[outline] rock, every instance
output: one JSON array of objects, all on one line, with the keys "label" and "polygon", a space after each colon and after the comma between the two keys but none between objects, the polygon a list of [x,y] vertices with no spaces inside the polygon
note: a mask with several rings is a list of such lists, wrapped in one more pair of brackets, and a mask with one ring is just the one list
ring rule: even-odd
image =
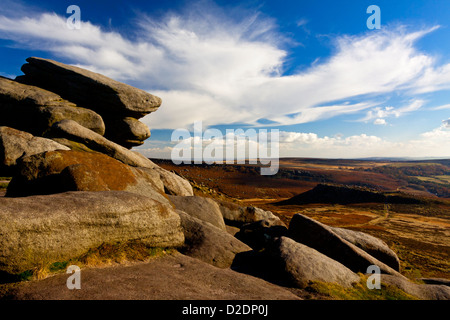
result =
[{"label": "rock", "polygon": [[226,230],[230,235],[235,236],[240,230],[239,228],[231,226],[226,225]]},{"label": "rock", "polygon": [[[6,294],[12,299],[24,300],[169,300],[300,300],[297,296],[286,289],[257,278],[227,269],[220,269],[193,258],[178,253],[173,255],[168,255],[145,262],[106,268],[82,268],[81,290],[68,290],[66,285],[68,274],[62,274],[56,275],[43,280],[22,283]],[[271,310],[269,306],[269,315]]]},{"label": "rock", "polygon": [[333,232],[349,242],[360,248],[365,251],[369,254],[392,268],[397,271],[400,271],[400,261],[398,257],[393,250],[392,251],[385,242],[378,238],[372,236],[365,233],[342,228],[329,227]]},{"label": "rock", "polygon": [[442,285],[449,286],[450,288],[450,281],[449,279],[439,278],[420,278],[417,280],[422,281],[426,284]]},{"label": "rock", "polygon": [[16,164],[18,159],[47,151],[60,150],[69,150],[69,148],[52,140],[34,136],[26,132],[7,127],[0,127],[0,168],[3,172],[7,172],[11,173]]},{"label": "rock", "polygon": [[238,204],[226,201],[216,200],[218,203],[226,224],[235,226],[240,227],[244,224],[258,221],[263,220],[267,221],[272,224],[282,225],[283,227],[284,223],[270,211],[265,211],[259,208],[250,206],[239,206]]},{"label": "rock", "polygon": [[287,235],[288,231],[286,227],[279,225],[275,225],[272,223],[265,220],[261,220],[256,222],[244,224],[240,229],[240,231],[235,234],[235,237],[248,245],[253,249],[258,251],[265,248],[276,238]]},{"label": "rock", "polygon": [[213,200],[209,198],[204,197],[192,196],[177,196],[169,195],[170,201],[175,205],[176,209],[183,211],[194,217],[204,221],[208,222],[222,230],[226,230],[225,224],[221,213],[218,204]]},{"label": "rock", "polygon": [[155,170],[160,174],[161,179],[163,182],[166,194],[172,195],[185,196],[194,196],[193,189],[190,183],[186,180],[174,173],[157,166],[155,166]]},{"label": "rock", "polygon": [[231,266],[236,255],[239,253],[252,250],[251,248],[223,230],[218,228],[207,222],[194,217],[182,211],[178,210],[177,211],[180,216],[182,227],[184,231],[185,240],[185,244],[181,251],[183,253],[191,257],[193,257],[220,268],[227,268]]},{"label": "rock", "polygon": [[336,283],[345,287],[350,287],[355,282],[359,281],[360,277],[349,269],[340,263],[311,248],[286,237],[280,237],[269,248],[269,253],[272,258],[278,261],[283,271],[288,274],[293,284],[301,288],[306,287],[310,281],[321,281],[331,283]]},{"label": "rock", "polygon": [[0,78],[0,112],[2,116],[0,118],[0,126],[8,126],[31,133],[38,136],[42,136],[54,123],[66,119],[74,120],[81,125],[101,135],[105,134],[105,125],[102,118],[98,114],[91,110],[79,107],[73,103],[62,99],[59,95],[37,87],[26,85],[1,77]]},{"label": "rock", "polygon": [[164,193],[164,188],[158,173],[151,169],[131,167],[103,154],[72,151],[51,151],[24,158],[18,163],[17,175],[13,177],[9,185],[6,196],[11,197],[60,193],[70,191],[127,191],[147,196],[157,201],[170,204]]},{"label": "rock", "polygon": [[380,269],[382,273],[392,274],[402,277],[398,272],[375,258],[353,244],[333,232],[331,228],[319,222],[298,213],[292,217],[289,227],[289,237],[298,242],[302,243],[343,264],[354,272],[360,272],[365,273],[370,265],[377,265]]},{"label": "rock", "polygon": [[402,277],[399,277],[392,275],[381,274],[381,282],[389,284],[399,288],[409,294],[425,300],[450,300],[450,289],[447,285],[427,284],[417,284],[410,281]]},{"label": "rock", "polygon": [[101,115],[107,115],[116,114],[119,116],[127,116],[140,118],[152,112],[156,111],[161,104],[161,99],[147,92],[114,80],[103,75],[86,70],[81,68],[42,58],[31,57],[25,60],[29,63],[23,65],[21,70],[26,74],[15,79],[19,82],[37,86],[56,93],[65,99],[73,102],[82,107],[96,111]]},{"label": "rock", "polygon": [[131,147],[142,145],[146,139],[148,139],[151,135],[150,130],[148,126],[134,118],[130,117],[126,117],[121,119],[108,118],[104,117],[104,119],[107,129],[105,133],[105,138],[115,142],[127,148],[133,148]]},{"label": "rock", "polygon": [[[148,159],[141,156],[131,151],[120,145],[115,143],[92,131],[80,125],[76,122],[71,120],[63,120],[53,125],[49,133],[48,137],[52,138],[65,139],[79,143],[91,149],[105,154],[122,162],[131,166],[153,168],[157,166]],[[57,140],[61,143],[65,140]]]},{"label": "rock", "polygon": [[115,191],[103,192],[71,192],[52,195],[17,198],[0,197],[0,252],[0,270],[8,273],[15,274],[49,263],[65,261],[75,258],[104,243],[124,242],[132,240],[139,240],[147,245],[155,247],[178,247],[184,243],[184,238],[180,223],[180,216],[168,205],[164,205],[147,197],[132,193]]}]

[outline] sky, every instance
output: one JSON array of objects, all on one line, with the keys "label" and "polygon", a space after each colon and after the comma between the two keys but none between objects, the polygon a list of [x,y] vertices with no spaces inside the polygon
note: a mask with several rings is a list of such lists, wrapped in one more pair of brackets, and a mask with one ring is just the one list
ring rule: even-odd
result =
[{"label": "sky", "polygon": [[[386,1],[382,0],[300,1],[267,0],[263,1],[178,1],[160,0],[136,1],[70,0],[41,1],[3,0],[0,9],[0,75],[12,78],[23,73],[19,70],[29,56],[52,59],[98,72],[159,96],[163,102],[159,110],[141,119],[152,130],[152,136],[137,150],[150,157],[169,158],[176,142],[170,140],[175,129],[192,130],[195,121],[202,121],[203,129],[214,128],[223,131],[231,129],[279,130],[279,156],[285,157],[357,158],[378,157],[450,157],[450,1]],[[67,21],[73,13],[66,10],[71,4],[80,7],[80,29],[68,28]],[[374,11],[366,12],[371,4],[380,8],[380,29],[367,27]]]}]

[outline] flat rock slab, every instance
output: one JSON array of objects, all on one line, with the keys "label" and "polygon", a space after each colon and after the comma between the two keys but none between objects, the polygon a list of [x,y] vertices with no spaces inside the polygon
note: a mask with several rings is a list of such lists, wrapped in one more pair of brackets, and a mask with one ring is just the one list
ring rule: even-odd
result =
[{"label": "flat rock slab", "polygon": [[21,70],[26,74],[15,79],[20,82],[37,86],[56,93],[64,98],[73,102],[82,107],[90,109],[108,115],[112,113],[119,115],[139,118],[151,112],[156,111],[161,104],[161,99],[147,92],[109,78],[103,75],[81,68],[42,58],[31,57],[26,59],[28,63],[23,65]]},{"label": "flat rock slab", "polygon": [[63,99],[58,95],[52,92],[33,86],[22,84],[12,80],[0,77],[0,111],[2,116],[0,118],[0,125],[7,126],[22,130],[40,136],[45,133],[50,126],[55,123],[64,119],[71,119],[101,135],[105,134],[105,125],[101,116],[92,110],[80,107],[73,103]]},{"label": "flat rock slab", "polygon": [[177,253],[173,255],[168,255],[149,261],[126,266],[122,265],[113,267],[85,269],[81,269],[81,290],[69,290],[66,285],[69,274],[61,274],[39,281],[25,283],[9,292],[9,298],[23,300],[299,300],[300,298],[283,288],[254,277],[236,272],[229,269],[220,269],[195,259]]},{"label": "flat rock slab", "polygon": [[49,138],[61,138],[80,143],[95,151],[103,153],[122,162],[131,166],[151,168],[155,168],[155,164],[148,159],[124,147],[105,138],[99,134],[82,126],[73,120],[63,120],[53,125],[49,134]]}]

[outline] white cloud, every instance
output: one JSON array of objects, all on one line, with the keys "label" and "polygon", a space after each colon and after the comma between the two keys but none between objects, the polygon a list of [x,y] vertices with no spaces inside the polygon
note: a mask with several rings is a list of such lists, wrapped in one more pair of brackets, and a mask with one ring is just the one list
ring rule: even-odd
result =
[{"label": "white cloud", "polygon": [[385,119],[379,118],[375,120],[374,123],[376,125],[387,125],[387,123]]},{"label": "white cloud", "polygon": [[450,104],[445,104],[447,105],[443,105],[432,108],[432,110],[441,110],[450,109]]},{"label": "white cloud", "polygon": [[380,125],[386,125],[387,123],[385,119],[389,117],[393,117],[397,118],[403,115],[419,110],[425,103],[425,101],[417,99],[410,102],[409,104],[399,108],[395,108],[391,106],[384,107],[384,108],[380,107],[376,107],[368,111],[365,117],[358,121],[370,121],[374,120],[373,124]]}]

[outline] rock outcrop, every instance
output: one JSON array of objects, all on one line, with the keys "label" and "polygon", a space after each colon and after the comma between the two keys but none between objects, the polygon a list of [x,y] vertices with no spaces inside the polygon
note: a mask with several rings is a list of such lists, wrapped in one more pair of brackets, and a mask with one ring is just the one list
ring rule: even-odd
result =
[{"label": "rock outcrop", "polygon": [[61,150],[70,150],[69,148],[52,140],[40,137],[36,137],[31,134],[8,127],[0,127],[0,175],[13,175],[18,160],[30,156],[48,151]]},{"label": "rock outcrop", "polygon": [[269,250],[271,255],[279,263],[281,271],[287,273],[292,282],[298,287],[302,288],[307,286],[312,281],[320,281],[338,284],[345,287],[349,287],[354,283],[360,281],[360,277],[342,264],[311,248],[286,237],[280,237],[272,245]]},{"label": "rock outcrop", "polygon": [[51,128],[47,136],[57,141],[62,144],[67,144],[68,147],[72,147],[71,141],[81,144],[92,150],[100,152],[131,166],[152,168],[156,165],[148,159],[142,157],[122,146],[109,140],[102,136],[84,127],[72,120],[62,120],[62,121],[55,123]]},{"label": "rock outcrop", "polygon": [[377,265],[381,270],[381,272],[398,276],[402,276],[397,271],[375,258],[366,252],[338,235],[329,227],[319,222],[300,214],[295,214],[292,219],[289,226],[289,237],[296,241],[313,248],[331,258],[341,263],[353,271],[365,273],[370,265]]},{"label": "rock outcrop", "polygon": [[105,125],[100,115],[89,109],[80,107],[73,103],[63,99],[58,95],[52,92],[33,86],[22,84],[12,80],[0,77],[0,126],[6,126],[25,131],[37,136],[41,136],[55,123],[62,120],[67,119],[75,121],[81,125],[101,135],[105,134]]},{"label": "rock outcrop", "polygon": [[[157,110],[162,102],[160,98],[144,91],[114,80],[102,75],[77,67],[67,65],[51,60],[32,57],[27,59],[27,63],[21,67],[25,75],[15,78],[19,82],[36,86],[49,90],[74,103],[81,107],[93,110],[101,115],[105,122],[105,137],[119,144],[129,147],[142,144],[142,141],[148,138],[150,132],[145,129],[143,123],[137,124],[137,119]],[[119,128],[114,127],[118,122],[122,122]],[[111,118],[111,114],[116,115]]]},{"label": "rock outcrop", "polygon": [[237,254],[243,252],[249,251],[252,249],[225,231],[207,222],[194,217],[182,211],[177,210],[181,218],[181,224],[184,231],[185,241],[184,247],[180,251],[189,256],[193,257],[220,268],[226,268],[231,266]]},{"label": "rock outcrop", "polygon": [[185,212],[194,217],[199,219],[210,223],[216,227],[225,231],[226,227],[221,213],[218,205],[215,201],[209,198],[204,197],[192,196],[173,196],[169,196],[170,201],[174,204],[177,209]]},{"label": "rock outcrop", "polygon": [[400,261],[398,257],[395,253],[385,242],[378,238],[372,236],[366,233],[351,230],[342,228],[330,227],[333,232],[342,238],[360,248],[369,254],[392,268],[397,271],[400,271]]},{"label": "rock outcrop", "polygon": [[263,210],[259,208],[251,206],[240,206],[236,203],[217,200],[218,203],[223,216],[227,224],[234,225],[240,227],[244,224],[258,221],[263,220],[270,222],[272,224],[284,225],[284,223],[276,216],[271,212]]},{"label": "rock outcrop", "polygon": [[17,173],[13,178],[8,188],[6,196],[11,197],[18,197],[59,193],[70,191],[126,191],[141,194],[163,203],[170,204],[164,192],[164,187],[159,174],[152,169],[132,167],[112,158],[100,153],[91,153],[75,151],[50,151],[23,158],[18,164]]},{"label": "rock outcrop", "polygon": [[104,192],[70,192],[61,194],[15,198],[0,197],[0,271],[16,274],[49,263],[65,261],[78,257],[88,250],[99,246],[104,243],[126,242],[132,240],[138,240],[150,246],[161,247],[178,247],[184,244],[184,235],[181,228],[180,217],[173,209],[147,197],[132,193],[116,191]]}]

